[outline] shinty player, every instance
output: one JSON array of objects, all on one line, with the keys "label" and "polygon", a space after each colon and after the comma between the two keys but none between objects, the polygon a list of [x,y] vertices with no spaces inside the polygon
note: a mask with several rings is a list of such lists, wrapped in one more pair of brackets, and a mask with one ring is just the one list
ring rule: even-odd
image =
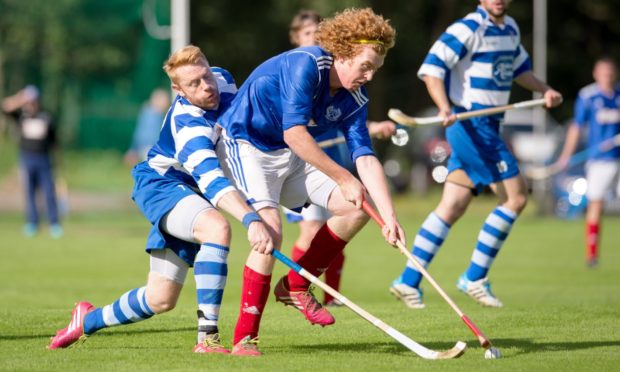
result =
[{"label": "shinty player", "polygon": [[268,230],[254,210],[249,207],[221,170],[215,151],[217,136],[215,122],[220,113],[230,105],[236,91],[234,81],[227,71],[216,67],[212,68],[198,47],[188,46],[174,52],[163,66],[177,95],[165,118],[159,140],[149,151],[147,160],[136,165],[132,172],[135,182],[132,198],[153,226],[147,240],[146,249],[150,256],[150,270],[146,286],[128,291],[112,304],[97,308],[85,301],[77,303],[68,326],[58,331],[49,344],[48,349],[65,348],[103,328],[138,322],[174,309],[189,268],[193,266],[196,283],[198,307],[198,330],[197,343],[193,351],[199,353],[231,353],[221,343],[217,323],[228,270],[227,264],[231,235],[230,227],[226,219],[216,208],[221,208],[240,220],[248,230],[248,239],[253,249],[260,252],[272,250],[273,242]]},{"label": "shinty player", "polygon": [[[224,129],[217,150],[223,160],[223,167],[272,231],[277,250],[281,244],[280,204],[294,210],[311,203],[327,208],[332,216],[313,238],[309,248],[297,263],[314,275],[319,275],[369,219],[360,208],[367,189],[387,224],[383,231],[384,238],[391,244],[404,239],[404,234],[397,221],[382,167],[373,153],[366,123],[368,98],[364,86],[383,64],[386,53],[394,44],[395,32],[388,22],[369,9],[348,9],[320,23],[316,36],[319,46],[297,48],[273,57],[257,67],[241,87],[231,106],[222,116],[219,123]],[[260,356],[257,344],[260,321],[269,295],[273,257],[253,251],[248,258],[244,271],[239,318],[235,328],[233,354]],[[334,317],[320,305],[309,290],[310,283],[292,270],[277,283],[274,291],[276,300],[296,307],[311,323],[326,326],[334,323]],[[358,181],[352,174],[329,158],[319,147],[313,138],[333,128],[338,128],[343,132],[362,181]]]},{"label": "shinty player", "polygon": [[[418,72],[441,115],[445,117],[446,137],[452,150],[448,165],[449,171],[440,203],[422,224],[412,247],[413,255],[425,267],[431,262],[446,238],[451,228],[465,212],[473,197],[489,185],[498,198],[498,205],[488,216],[479,234],[469,267],[457,281],[457,288],[484,306],[499,307],[504,306],[491,290],[487,275],[492,264],[518,216],[525,207],[527,200],[527,185],[520,173],[517,161],[499,135],[499,127],[503,118],[502,114],[455,122],[455,113],[508,104],[513,80],[528,90],[543,93],[546,108],[555,107],[561,103],[563,96],[532,74],[529,56],[521,44],[519,28],[514,19],[505,15],[511,0],[480,0],[476,11],[453,23],[439,38],[431,48]],[[424,308],[420,286],[422,275],[410,263],[392,285],[389,290],[409,308]]]}]

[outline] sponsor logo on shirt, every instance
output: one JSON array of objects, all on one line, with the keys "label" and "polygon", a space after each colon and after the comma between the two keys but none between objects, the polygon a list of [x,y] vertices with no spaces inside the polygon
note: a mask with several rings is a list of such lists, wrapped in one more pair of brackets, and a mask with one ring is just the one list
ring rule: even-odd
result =
[{"label": "sponsor logo on shirt", "polygon": [[608,124],[616,124],[620,123],[620,110],[617,109],[603,108],[596,111],[596,120],[598,123],[603,125]]}]

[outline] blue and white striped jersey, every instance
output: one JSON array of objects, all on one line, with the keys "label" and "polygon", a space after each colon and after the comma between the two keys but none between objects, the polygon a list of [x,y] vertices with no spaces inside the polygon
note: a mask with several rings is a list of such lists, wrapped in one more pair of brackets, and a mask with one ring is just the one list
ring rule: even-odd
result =
[{"label": "blue and white striped jersey", "polygon": [[237,90],[234,80],[229,71],[216,67],[211,67],[212,71],[216,79],[220,94],[220,103],[217,109],[205,110],[193,105],[186,99],[180,96],[175,98],[164,120],[158,141],[151,149],[148,154],[147,161],[148,166],[156,171],[159,175],[176,179],[200,191],[214,206],[223,195],[235,189],[230,182],[224,175],[215,152],[215,147],[219,134],[215,125],[220,114],[229,107]]},{"label": "blue and white striped jersey", "polygon": [[616,84],[614,93],[610,96],[605,93],[598,87],[595,82],[581,89],[575,102],[574,113],[575,124],[582,128],[587,126],[589,131],[588,133],[589,157],[593,159],[601,160],[620,159],[620,147],[617,146],[603,152],[599,149],[602,142],[608,141],[620,133],[620,84]]},{"label": "blue and white striped jersey", "polygon": [[286,148],[287,144],[283,141],[283,132],[293,126],[304,125],[314,138],[330,130],[340,129],[344,134],[352,159],[366,155],[373,155],[370,137],[366,126],[368,99],[365,87],[350,92],[341,88],[333,97],[330,93],[329,77],[333,59],[329,53],[317,46],[298,48],[285,52],[266,61],[256,68],[241,87],[230,108],[221,116],[219,123],[233,139],[247,141],[260,150],[266,152]]},{"label": "blue and white striped jersey", "polygon": [[528,54],[520,43],[520,31],[513,17],[505,16],[503,25],[497,25],[492,22],[484,9],[478,5],[477,10],[448,27],[431,48],[418,72],[420,78],[426,75],[436,77],[445,81],[447,92],[452,104],[471,110],[493,106],[504,105],[508,103],[513,80],[521,74],[532,69]]}]

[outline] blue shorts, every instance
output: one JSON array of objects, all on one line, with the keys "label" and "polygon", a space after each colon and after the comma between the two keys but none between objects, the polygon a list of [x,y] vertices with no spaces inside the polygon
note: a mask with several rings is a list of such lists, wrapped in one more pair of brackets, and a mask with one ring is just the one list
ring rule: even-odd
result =
[{"label": "blue shorts", "polygon": [[146,248],[147,252],[158,249],[170,248],[192,268],[196,254],[200,248],[199,244],[179,239],[163,231],[160,227],[161,219],[174,208],[177,203],[184,198],[191,195],[202,195],[194,191],[191,186],[179,180],[169,177],[161,176],[154,170],[148,166],[146,162],[141,162],[133,168],[132,173],[135,183],[132,198],[140,210],[153,226],[147,239]]},{"label": "blue shorts", "polygon": [[[499,134],[499,120],[492,117],[481,117],[456,122],[446,130],[446,138],[451,147],[451,154],[447,164],[449,173],[459,169],[463,170],[473,183],[478,193],[487,185],[515,177],[520,173],[517,160],[509,150]],[[456,112],[462,111],[455,107]]]}]

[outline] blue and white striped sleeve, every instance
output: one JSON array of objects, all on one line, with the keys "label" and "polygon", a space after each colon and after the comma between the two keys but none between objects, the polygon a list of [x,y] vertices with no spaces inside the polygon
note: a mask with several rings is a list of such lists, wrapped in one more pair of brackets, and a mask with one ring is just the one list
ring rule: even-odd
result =
[{"label": "blue and white striped sleeve", "polygon": [[175,130],[175,157],[183,167],[189,172],[196,182],[202,194],[216,207],[221,197],[227,193],[236,190],[225,176],[220,166],[215,150],[218,133],[212,124],[207,122],[196,107],[196,112],[188,111],[173,118]]},{"label": "blue and white striped sleeve", "polygon": [[513,64],[513,79],[516,78],[523,73],[532,70],[532,66],[531,61],[527,52],[523,46],[519,44],[519,46],[515,52],[515,56]]},{"label": "blue and white striped sleeve", "polygon": [[421,80],[425,76],[432,76],[444,80],[448,72],[464,57],[472,47],[474,33],[479,26],[479,23],[472,19],[462,19],[452,24],[439,38],[433,45],[418,72],[418,76]]}]

